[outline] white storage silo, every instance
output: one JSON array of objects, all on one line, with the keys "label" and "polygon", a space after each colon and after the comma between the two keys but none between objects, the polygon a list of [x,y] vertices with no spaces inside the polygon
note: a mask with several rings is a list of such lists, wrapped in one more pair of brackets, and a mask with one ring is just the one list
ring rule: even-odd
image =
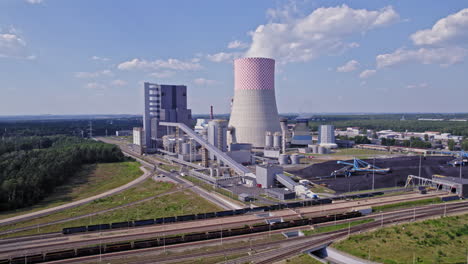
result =
[{"label": "white storage silo", "polygon": [[280,149],[282,145],[282,133],[280,132],[275,132],[273,138],[273,147],[276,148]]},{"label": "white storage silo", "polygon": [[288,164],[289,156],[290,155],[284,154],[280,154],[279,158],[278,160],[280,165],[284,165]]},{"label": "white storage silo", "polygon": [[272,148],[273,146],[273,137],[272,133],[268,131],[267,133],[266,131],[265,140],[265,148]]}]

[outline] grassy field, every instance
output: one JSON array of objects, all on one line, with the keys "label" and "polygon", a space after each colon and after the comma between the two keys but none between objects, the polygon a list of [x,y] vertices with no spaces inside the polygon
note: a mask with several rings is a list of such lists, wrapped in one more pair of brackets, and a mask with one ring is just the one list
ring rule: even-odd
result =
[{"label": "grassy field", "polygon": [[[372,189],[367,190],[363,190],[350,192],[343,193],[342,195],[347,195],[358,194],[372,192],[378,192],[392,190],[396,189],[400,189],[404,188],[402,187],[397,186],[399,187],[395,187],[381,188],[372,190]],[[399,191],[398,193],[400,193]]]},{"label": "grassy field", "polygon": [[319,261],[307,254],[301,254],[301,255],[288,259],[282,262],[279,263],[281,264],[321,264],[323,263]]},{"label": "grassy field", "polygon": [[[44,227],[39,230],[39,233],[57,232],[66,227],[80,226],[104,223],[120,222],[125,221],[155,218],[207,212],[220,211],[223,209],[198,196],[191,191],[187,190],[177,192],[162,196],[155,199],[117,210],[93,216],[92,218],[85,218],[54,225]],[[38,230],[28,230],[30,231],[19,232],[14,234],[15,236],[36,234]],[[10,235],[6,237],[12,237]]]},{"label": "grassy field", "polygon": [[338,249],[359,257],[386,264],[412,263],[466,263],[468,250],[468,214],[442,218],[384,228],[373,232],[355,235],[347,239],[334,244],[334,247]]},{"label": "grassy field", "polygon": [[366,223],[372,222],[375,220],[373,219],[365,219],[361,220],[358,220],[345,223],[341,223],[341,224],[319,227],[313,230],[306,230],[302,232],[307,236],[315,234],[322,233],[330,232],[355,226]]},{"label": "grassy field", "polygon": [[[9,225],[0,226],[0,231],[4,231],[22,227],[33,226],[40,224],[47,223],[68,218],[87,214],[104,210],[137,201],[169,191],[175,189],[175,185],[168,182],[156,182],[150,179],[149,179],[134,187],[115,195],[100,199],[87,204],[65,210],[42,217]],[[35,233],[43,233],[48,231],[48,226],[34,230]],[[85,220],[89,221],[93,219],[93,218]]]},{"label": "grassy field", "polygon": [[36,205],[31,207],[19,209],[14,211],[0,212],[0,219],[3,219],[22,214],[29,213],[36,211],[61,205],[67,203],[79,200],[96,195],[125,184],[135,179],[141,175],[140,164],[136,162],[120,162],[118,163],[104,163],[87,165],[83,166],[83,169],[76,174],[76,176],[71,178],[70,182],[57,188],[52,194]]},{"label": "grassy field", "polygon": [[431,198],[420,200],[404,202],[390,204],[378,206],[375,206],[372,208],[374,212],[387,211],[395,209],[398,209],[411,207],[425,205],[431,204],[442,203],[442,201],[440,198],[436,197],[437,198]]}]

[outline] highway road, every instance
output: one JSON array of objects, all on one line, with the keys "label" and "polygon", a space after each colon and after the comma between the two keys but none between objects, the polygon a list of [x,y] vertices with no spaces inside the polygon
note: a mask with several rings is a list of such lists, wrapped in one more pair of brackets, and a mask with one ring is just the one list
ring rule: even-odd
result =
[{"label": "highway road", "polygon": [[0,226],[22,221],[24,221],[39,217],[40,217],[71,208],[92,202],[92,201],[110,196],[121,192],[135,186],[136,185],[151,177],[152,173],[142,166],[140,169],[144,172],[141,176],[134,180],[128,183],[121,186],[97,195],[80,200],[73,202],[50,208],[42,210],[20,215],[0,220]]}]

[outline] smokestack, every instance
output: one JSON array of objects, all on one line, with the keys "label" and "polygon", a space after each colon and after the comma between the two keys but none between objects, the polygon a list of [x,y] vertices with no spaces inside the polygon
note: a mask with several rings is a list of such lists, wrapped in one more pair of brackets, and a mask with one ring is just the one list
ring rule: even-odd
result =
[{"label": "smokestack", "polygon": [[214,118],[213,110],[213,106],[211,104],[210,109],[210,120],[213,120]]},{"label": "smokestack", "polygon": [[274,78],[275,62],[273,59],[265,58],[242,58],[234,60],[234,76],[235,84],[234,97],[229,126],[234,128],[235,136],[238,143],[250,143],[254,147],[265,147],[265,134],[268,130],[273,133],[281,131],[275,96]]}]

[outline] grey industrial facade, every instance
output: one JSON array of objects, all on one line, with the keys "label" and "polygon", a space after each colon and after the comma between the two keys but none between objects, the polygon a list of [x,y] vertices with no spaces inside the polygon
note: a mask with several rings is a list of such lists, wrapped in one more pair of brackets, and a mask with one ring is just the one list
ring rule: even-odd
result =
[{"label": "grey industrial facade", "polygon": [[158,139],[167,134],[167,127],[159,125],[159,122],[176,122],[190,125],[191,121],[191,110],[187,108],[187,87],[183,85],[163,85],[144,82],[144,130],[146,146],[147,150],[157,147]]}]

